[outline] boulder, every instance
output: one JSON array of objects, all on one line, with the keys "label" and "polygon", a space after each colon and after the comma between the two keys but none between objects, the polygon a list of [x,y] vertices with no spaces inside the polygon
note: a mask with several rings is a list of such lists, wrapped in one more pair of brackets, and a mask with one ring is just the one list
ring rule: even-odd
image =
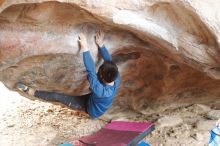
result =
[{"label": "boulder", "polygon": [[14,90],[15,83],[20,81],[39,90],[53,91],[73,95],[79,95],[90,92],[89,91],[85,68],[82,60],[82,53],[80,52],[77,40],[80,32],[84,31],[88,38],[89,48],[98,68],[102,61],[98,53],[97,47],[94,42],[94,36],[95,32],[101,29],[105,32],[105,44],[119,68],[122,79],[122,83],[114,104],[139,111],[141,111],[149,107],[155,107],[167,104],[180,102],[195,103],[210,103],[219,97],[220,93],[220,50],[219,46],[220,34],[220,13],[218,0],[205,0],[201,1],[197,0],[181,0],[177,1],[173,0],[134,0],[132,1],[120,0],[99,1],[95,0],[64,0],[60,1],[36,0],[16,0],[10,1],[4,0],[0,0],[0,81],[4,83],[9,89]]}]

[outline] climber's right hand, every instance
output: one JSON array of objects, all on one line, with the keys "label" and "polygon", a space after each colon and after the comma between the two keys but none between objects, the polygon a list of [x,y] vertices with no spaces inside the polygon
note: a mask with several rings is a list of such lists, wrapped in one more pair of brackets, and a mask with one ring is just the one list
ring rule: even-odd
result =
[{"label": "climber's right hand", "polygon": [[100,30],[96,33],[95,40],[95,41],[99,48],[103,47],[104,45],[104,32],[101,30]]}]

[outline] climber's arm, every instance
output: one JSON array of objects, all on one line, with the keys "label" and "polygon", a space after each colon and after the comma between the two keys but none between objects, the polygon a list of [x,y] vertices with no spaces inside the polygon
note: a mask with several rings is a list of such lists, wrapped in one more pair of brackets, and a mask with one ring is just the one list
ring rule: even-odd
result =
[{"label": "climber's arm", "polygon": [[101,97],[102,96],[104,92],[103,88],[104,88],[102,84],[99,81],[96,73],[95,64],[93,60],[89,50],[87,46],[85,35],[81,33],[79,36],[79,40],[80,46],[83,52],[83,58],[84,64],[86,68],[86,70],[88,74],[88,79],[90,86],[90,87],[93,92],[94,93],[99,97]]},{"label": "climber's arm", "polygon": [[103,44],[103,47],[100,47],[99,50],[102,56],[105,61],[112,61],[112,58],[108,51]]},{"label": "climber's arm", "polygon": [[102,31],[98,31],[96,34],[95,40],[96,38],[96,44],[98,45],[99,49],[100,52],[102,56],[105,61],[112,61],[112,58],[107,49],[105,48],[104,43],[104,32]]},{"label": "climber's arm", "polygon": [[89,77],[97,78],[96,75],[97,77],[96,73],[95,64],[93,60],[89,50],[87,46],[87,41],[84,33],[80,33],[79,36],[79,40],[78,40],[80,44],[81,49],[83,53],[83,58],[84,64],[88,73]]}]

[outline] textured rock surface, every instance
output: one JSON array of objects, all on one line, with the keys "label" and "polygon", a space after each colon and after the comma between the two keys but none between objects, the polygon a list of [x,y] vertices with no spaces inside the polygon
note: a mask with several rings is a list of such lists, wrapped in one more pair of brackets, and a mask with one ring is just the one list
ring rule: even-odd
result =
[{"label": "textured rock surface", "polygon": [[201,130],[208,131],[214,127],[216,122],[216,120],[201,120],[197,122],[196,125],[197,129]]},{"label": "textured rock surface", "polygon": [[218,120],[220,116],[220,110],[213,110],[209,112],[208,113],[206,117],[209,119],[214,120]]},{"label": "textured rock surface", "polygon": [[158,118],[157,124],[158,122],[158,127],[173,127],[183,123],[183,119],[182,121],[181,117],[175,116],[166,116],[164,117],[163,117],[159,119]]},{"label": "textured rock surface", "polygon": [[86,31],[93,57],[97,62],[97,66],[101,63],[101,59],[97,54],[97,48],[94,42],[94,33],[101,28],[106,32],[105,43],[113,55],[114,61],[118,64],[122,78],[122,84],[115,104],[128,108],[127,107],[140,111],[154,105],[161,105],[172,102],[209,103],[218,98],[220,94],[220,52],[219,48],[220,32],[220,22],[219,0],[210,1],[206,0],[201,1],[197,0],[182,0],[178,1],[170,0],[138,0],[128,1],[124,0],[118,1],[114,0],[108,1],[86,0],[81,1],[77,0],[65,0],[44,2],[44,0],[20,0],[8,1],[0,0],[0,80],[9,88],[13,91],[15,82],[21,81],[38,89],[62,92],[73,95],[78,95],[88,92],[88,83],[86,79],[86,74],[77,42],[77,36],[79,32]]}]

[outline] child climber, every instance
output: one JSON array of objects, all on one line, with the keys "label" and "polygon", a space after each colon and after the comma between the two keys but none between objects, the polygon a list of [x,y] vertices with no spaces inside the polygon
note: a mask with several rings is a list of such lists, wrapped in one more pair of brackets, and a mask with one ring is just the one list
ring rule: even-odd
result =
[{"label": "child climber", "polygon": [[85,95],[79,96],[71,96],[60,93],[36,90],[20,82],[16,83],[16,88],[28,94],[42,99],[48,101],[55,102],[59,102],[73,109],[84,111],[89,114],[91,118],[95,119],[101,116],[111,107],[115,97],[118,91],[120,83],[120,77],[117,66],[112,60],[112,58],[108,52],[104,45],[104,34],[101,30],[96,33],[95,41],[104,60],[103,64],[99,67],[97,75],[96,72],[95,64],[91,56],[89,49],[87,45],[87,40],[84,33],[79,34],[79,40],[80,47],[83,53],[83,59],[84,63],[88,76],[88,80],[90,87],[91,93]]}]

